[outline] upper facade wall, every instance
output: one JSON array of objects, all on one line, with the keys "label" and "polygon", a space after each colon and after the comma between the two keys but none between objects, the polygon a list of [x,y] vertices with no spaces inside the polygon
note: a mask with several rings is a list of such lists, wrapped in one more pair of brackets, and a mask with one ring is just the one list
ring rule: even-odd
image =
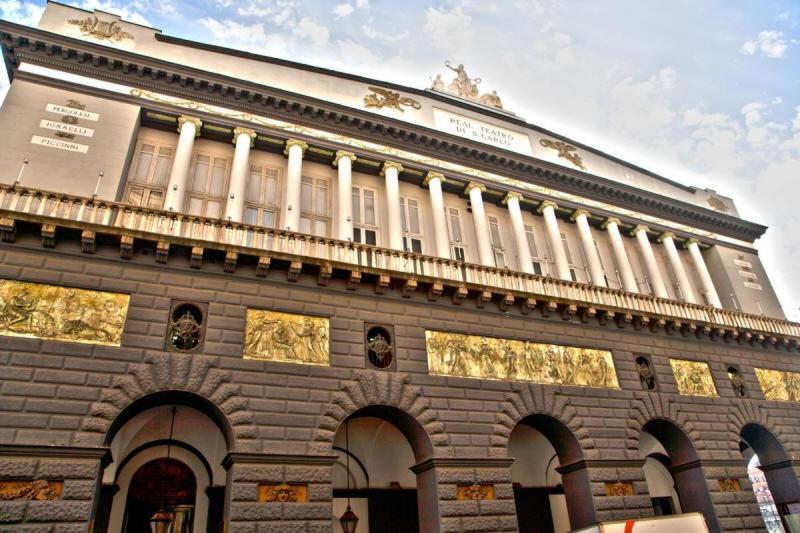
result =
[{"label": "upper facade wall", "polygon": [[[512,121],[503,120],[502,114],[477,105],[472,110],[414,92],[400,93],[419,102],[419,110],[407,105],[401,109],[365,107],[364,97],[372,93],[370,86],[381,87],[380,83],[361,80],[246,57],[232,57],[228,54],[158,40],[159,30],[124,22],[117,16],[97,11],[98,17],[105,21],[116,21],[123,30],[132,36],[119,40],[103,39],[102,44],[143,55],[301,94],[440,131],[543,160],[575,170],[582,170],[591,174],[681,201],[735,215],[737,211],[732,201],[713,192],[684,188],[644,173],[594,152],[582,148],[575,150],[581,159],[583,168],[558,155],[558,150],[542,145],[541,141],[560,140],[533,126],[524,126],[511,114]],[[71,22],[92,16],[92,12],[50,2],[39,25],[40,29],[96,43],[98,39]]]}]

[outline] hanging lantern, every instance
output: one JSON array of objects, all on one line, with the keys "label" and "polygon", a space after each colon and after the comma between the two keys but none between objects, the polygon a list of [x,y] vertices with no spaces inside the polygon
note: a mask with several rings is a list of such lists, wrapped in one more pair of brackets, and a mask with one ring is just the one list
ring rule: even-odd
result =
[{"label": "hanging lantern", "polygon": [[173,515],[162,508],[155,512],[150,519],[152,533],[168,533],[170,527],[173,519]]},{"label": "hanging lantern", "polygon": [[348,503],[347,509],[340,518],[340,522],[342,529],[344,533],[355,533],[357,524],[359,519],[355,513],[351,509],[350,505]]}]

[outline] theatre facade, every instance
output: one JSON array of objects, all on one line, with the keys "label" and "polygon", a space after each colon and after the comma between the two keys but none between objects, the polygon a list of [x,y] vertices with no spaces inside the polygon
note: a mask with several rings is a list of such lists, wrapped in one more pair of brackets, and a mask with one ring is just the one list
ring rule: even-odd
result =
[{"label": "theatre facade", "polygon": [[[0,118],[0,530],[92,533],[342,532],[354,524],[356,532],[571,531],[601,522],[699,512],[711,532],[800,528],[800,364],[800,324],[787,321],[753,244],[767,228],[740,217],[732,200],[714,191],[685,186],[526,121],[465,66],[445,61],[428,89],[413,88],[172,37],[112,15],[49,2],[38,29],[0,21],[0,40],[11,83]],[[754,494],[747,466],[763,472]]]}]

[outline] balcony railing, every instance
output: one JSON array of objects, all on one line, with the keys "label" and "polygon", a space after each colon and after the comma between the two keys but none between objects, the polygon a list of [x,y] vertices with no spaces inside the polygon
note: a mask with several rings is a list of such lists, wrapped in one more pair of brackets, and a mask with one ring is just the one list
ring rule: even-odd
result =
[{"label": "balcony railing", "polygon": [[674,324],[692,324],[733,333],[744,332],[795,341],[800,337],[800,324],[783,320],[600,287],[435,257],[274,229],[147,208],[32,189],[18,186],[0,185],[0,213],[3,217],[131,236],[151,240],[238,251],[249,254],[328,265],[334,267],[457,286],[549,301],[621,314],[661,319]]}]

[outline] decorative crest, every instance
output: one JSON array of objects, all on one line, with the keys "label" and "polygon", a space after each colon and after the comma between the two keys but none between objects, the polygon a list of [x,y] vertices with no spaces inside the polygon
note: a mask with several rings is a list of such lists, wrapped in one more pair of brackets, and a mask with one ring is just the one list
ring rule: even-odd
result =
[{"label": "decorative crest", "polygon": [[707,202],[711,208],[719,212],[724,213],[728,213],[729,209],[727,205],[716,195],[711,195],[707,200]]},{"label": "decorative crest", "polygon": [[119,42],[125,39],[134,39],[133,35],[127,32],[123,31],[118,21],[102,21],[97,17],[92,15],[82,19],[68,19],[68,23],[78,26],[83,35],[91,36],[100,39],[106,39]]},{"label": "decorative crest", "polygon": [[449,60],[445,62],[445,66],[456,73],[456,77],[445,87],[441,74],[437,74],[435,79],[433,79],[429,89],[440,92],[447,92],[462,98],[485,105],[485,106],[503,109],[502,101],[495,90],[490,93],[481,94],[478,85],[482,82],[482,78],[470,78],[466,72],[463,64],[460,64],[455,68]]},{"label": "decorative crest", "polygon": [[558,151],[558,157],[566,159],[576,166],[585,171],[586,169],[581,157],[577,152],[577,148],[574,146],[562,141],[554,141],[547,139],[541,139],[540,144],[541,146],[553,149]]},{"label": "decorative crest", "polygon": [[409,97],[402,97],[399,92],[389,90],[378,87],[370,86],[368,88],[372,93],[364,96],[364,106],[370,108],[384,108],[386,107],[396,109],[402,112],[405,110],[400,106],[407,106],[417,110],[422,107],[419,102]]}]

